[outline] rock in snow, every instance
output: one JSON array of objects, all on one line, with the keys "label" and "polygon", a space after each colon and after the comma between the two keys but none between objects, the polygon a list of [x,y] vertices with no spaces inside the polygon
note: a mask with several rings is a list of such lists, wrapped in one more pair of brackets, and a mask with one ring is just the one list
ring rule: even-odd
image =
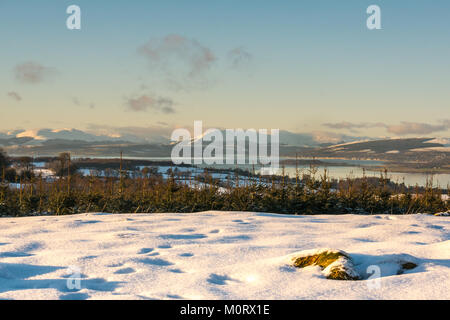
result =
[{"label": "rock in snow", "polygon": [[[310,250],[294,254],[291,259],[294,267],[299,268],[303,268],[313,266],[319,266],[323,271],[324,276],[328,279],[337,280],[360,280],[364,278],[357,269],[357,266],[355,266],[353,260],[349,254],[341,250],[331,249],[320,249],[316,250]],[[418,266],[416,263],[400,259],[398,257],[394,257],[383,262],[383,264],[389,263],[398,264],[398,269],[397,274],[402,274],[407,270],[412,270]]]},{"label": "rock in snow", "polygon": [[310,266],[318,266],[322,269],[324,274],[327,279],[340,280],[356,280],[360,279],[360,276],[354,267],[351,257],[346,253],[344,251],[332,249],[321,249],[314,252],[309,251],[300,253],[292,258],[294,267],[303,268]]}]

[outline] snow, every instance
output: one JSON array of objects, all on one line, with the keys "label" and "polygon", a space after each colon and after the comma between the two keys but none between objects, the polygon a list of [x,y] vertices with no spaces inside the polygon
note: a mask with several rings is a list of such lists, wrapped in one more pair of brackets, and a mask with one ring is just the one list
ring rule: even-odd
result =
[{"label": "snow", "polygon": [[356,271],[354,266],[352,262],[346,258],[340,257],[339,259],[332,263],[322,271],[325,277],[327,277],[332,273],[333,269],[337,268],[338,269],[345,272],[351,277],[356,279],[360,276],[358,272]]},{"label": "snow", "polygon": [[54,176],[54,174],[52,170],[43,168],[37,168],[33,170],[36,176],[42,175],[43,178],[49,178],[53,176]]},{"label": "snow", "polygon": [[[7,299],[450,299],[450,221],[448,217],[427,215],[387,216],[334,215],[300,216],[237,212],[204,212],[188,214],[173,213],[116,215],[103,213],[66,216],[7,218],[0,218],[0,298]],[[348,252],[357,270],[371,273],[378,268],[382,278],[373,279],[368,275],[362,281],[339,281],[326,279],[320,267],[293,268],[289,260],[297,251],[333,248]],[[419,266],[398,276],[398,261],[413,261]]]}]

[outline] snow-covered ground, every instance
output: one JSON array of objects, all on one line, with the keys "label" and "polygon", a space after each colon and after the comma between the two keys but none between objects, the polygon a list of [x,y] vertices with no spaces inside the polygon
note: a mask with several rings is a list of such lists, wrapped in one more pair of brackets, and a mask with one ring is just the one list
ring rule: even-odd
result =
[{"label": "snow-covered ground", "polygon": [[[424,215],[394,216],[362,216],[356,215],[334,216],[293,216],[253,213],[205,212],[194,214],[166,214],[134,215],[88,214],[52,217],[0,218],[0,298],[13,299],[450,299],[450,218]],[[373,280],[349,281],[327,280],[317,266],[298,270],[290,266],[291,256],[295,252],[324,247],[339,249],[349,252],[359,270],[365,270],[373,265],[381,271],[381,277],[375,286]],[[398,275],[392,270],[392,262],[404,256],[418,264],[417,268]]]}]

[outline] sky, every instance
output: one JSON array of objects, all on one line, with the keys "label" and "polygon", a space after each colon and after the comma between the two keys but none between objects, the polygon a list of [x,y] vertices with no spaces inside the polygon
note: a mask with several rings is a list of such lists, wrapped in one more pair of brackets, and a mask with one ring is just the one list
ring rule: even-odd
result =
[{"label": "sky", "polygon": [[[74,128],[110,134],[127,130],[150,134],[170,131],[174,128],[191,128],[195,120],[202,120],[205,127],[232,128],[279,129],[302,133],[380,137],[407,137],[411,136],[450,137],[450,1],[317,0],[313,1],[202,0],[114,1],[94,0],[42,0],[38,1],[0,0],[0,131],[42,128]],[[67,9],[71,4],[81,7],[81,30],[70,30],[66,28]],[[381,8],[381,30],[369,30],[366,25],[368,6],[374,4]]]}]

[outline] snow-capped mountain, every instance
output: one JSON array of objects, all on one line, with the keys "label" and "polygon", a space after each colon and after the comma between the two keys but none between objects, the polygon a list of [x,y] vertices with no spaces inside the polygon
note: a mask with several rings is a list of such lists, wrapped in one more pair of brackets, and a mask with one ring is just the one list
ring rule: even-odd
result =
[{"label": "snow-capped mountain", "polygon": [[[289,131],[283,130],[279,130],[279,140],[280,146],[305,147],[317,147],[325,145],[331,145],[337,143],[357,142],[368,138],[355,137],[337,134],[326,132],[320,132],[318,131],[310,133],[294,133]],[[261,134],[256,130],[258,134],[259,141],[268,141],[270,144],[272,134],[269,130],[267,135]],[[208,139],[210,131],[206,130],[203,134],[196,138],[192,139],[192,143],[201,139]],[[218,130],[224,140],[226,137],[226,130]]]},{"label": "snow-capped mountain", "polygon": [[118,134],[97,134],[79,130],[77,129],[34,129],[30,130],[18,130],[6,132],[0,132],[0,144],[5,144],[8,140],[15,141],[23,141],[23,144],[34,145],[38,145],[53,140],[77,141],[92,142],[116,142],[120,141],[134,143],[166,143],[169,139],[159,136],[145,137],[139,137],[135,135],[126,134],[122,135]]},{"label": "snow-capped mountain", "polygon": [[[170,140],[171,129],[159,130],[132,127],[109,130],[102,128],[95,128],[86,131],[75,129],[50,129],[18,130],[6,132],[0,132],[0,147],[13,155],[52,155],[67,151],[80,155],[99,156],[117,156],[122,151],[130,156],[141,157],[170,157],[171,152],[174,142]],[[411,153],[420,154],[432,152],[450,152],[450,139],[442,138],[372,139],[365,137],[355,137],[326,132],[296,133],[284,130],[279,131],[280,155],[292,156],[300,152],[305,156],[316,157],[359,157],[364,154],[379,158],[387,157],[396,158],[408,153],[407,159],[411,158]],[[270,142],[272,138],[259,135],[259,142]],[[204,129],[202,135],[192,140],[193,143],[207,134],[208,130]],[[222,138],[226,137],[225,130],[221,129]],[[204,139],[204,146],[213,140]],[[269,130],[268,135],[272,134]]]}]

